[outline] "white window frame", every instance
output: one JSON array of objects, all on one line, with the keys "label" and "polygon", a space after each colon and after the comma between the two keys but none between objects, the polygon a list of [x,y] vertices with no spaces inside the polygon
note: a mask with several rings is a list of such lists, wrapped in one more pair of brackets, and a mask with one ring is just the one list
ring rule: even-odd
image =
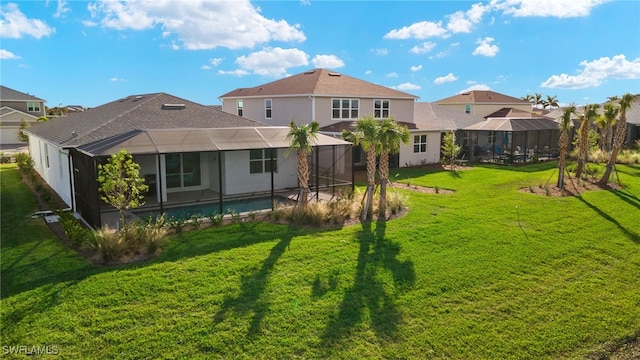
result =
[{"label": "white window frame", "polygon": [[[249,151],[249,173],[252,175],[256,174],[271,173],[271,164],[275,165],[274,173],[278,173],[278,156],[277,149],[253,149]],[[256,165],[260,164],[260,171],[256,171],[252,169],[252,164]],[[252,158],[252,152],[255,153],[259,151],[261,156],[260,158],[256,157]],[[273,163],[271,160],[271,156],[270,152],[273,152]]]},{"label": "white window frame", "polygon": [[[373,102],[374,114],[374,118],[379,119],[386,119],[390,117],[390,99],[374,99]],[[379,105],[379,107],[376,106]]]},{"label": "white window frame", "polygon": [[426,153],[427,151],[427,135],[425,134],[420,134],[418,135],[414,135],[414,139],[413,152],[416,153]]},{"label": "white window frame", "polygon": [[497,138],[496,131],[489,131],[488,134],[488,143],[492,144],[496,142]]},{"label": "white window frame", "polygon": [[30,112],[40,112],[41,110],[40,103],[38,102],[27,102],[27,111]]},{"label": "white window frame", "polygon": [[[331,113],[332,119],[357,119],[359,116],[359,106],[360,102],[359,99],[333,98],[331,100]],[[334,104],[337,100],[339,106],[335,108]],[[338,116],[337,118],[333,112],[338,111]],[[346,111],[347,117],[344,116]]]},{"label": "white window frame", "polygon": [[469,104],[465,104],[465,113],[467,114],[471,114],[471,105]]},{"label": "white window frame", "polygon": [[265,119],[272,119],[273,106],[273,102],[272,99],[265,99],[265,103],[264,101],[265,107]]},{"label": "white window frame", "polygon": [[243,100],[239,99],[240,100],[236,100],[237,115],[242,117],[243,115]]}]

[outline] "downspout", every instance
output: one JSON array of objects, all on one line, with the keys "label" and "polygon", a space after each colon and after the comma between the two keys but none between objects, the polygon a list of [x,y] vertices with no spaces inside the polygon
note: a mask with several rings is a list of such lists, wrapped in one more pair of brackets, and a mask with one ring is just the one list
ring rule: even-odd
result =
[{"label": "downspout", "polygon": [[[98,227],[100,228],[102,227],[101,216],[100,199],[99,190],[96,188],[95,190],[97,194],[97,200],[98,220]],[[98,178],[97,169],[98,171],[97,161],[95,157],[92,157],[94,168],[94,174],[97,184],[97,176]]]},{"label": "downspout", "polygon": [[159,196],[160,210],[161,215],[165,214],[164,213],[163,204],[163,184],[162,180],[163,176],[162,171],[160,154],[159,153],[156,155],[157,159],[157,163],[158,167],[157,174],[157,195]]},{"label": "downspout", "polygon": [[352,189],[351,193],[353,194],[355,191],[355,174],[354,170],[355,166],[355,157],[353,153],[354,153],[354,146],[352,143],[351,148],[351,158],[352,162],[351,171],[351,181]]},{"label": "downspout", "polygon": [[336,145],[332,145],[332,188],[331,186],[332,192],[332,196],[335,195],[335,177],[336,157]]},{"label": "downspout", "polygon": [[71,207],[71,212],[75,212],[76,208],[75,203],[76,203],[75,198],[74,183],[73,178],[74,180],[74,175],[72,162],[73,160],[71,154],[71,150],[69,149],[67,154],[68,160],[69,175],[69,179]]},{"label": "downspout", "polygon": [[316,202],[318,201],[319,197],[319,186],[320,188],[319,179],[319,146],[316,146],[316,165],[315,163],[316,171]]}]

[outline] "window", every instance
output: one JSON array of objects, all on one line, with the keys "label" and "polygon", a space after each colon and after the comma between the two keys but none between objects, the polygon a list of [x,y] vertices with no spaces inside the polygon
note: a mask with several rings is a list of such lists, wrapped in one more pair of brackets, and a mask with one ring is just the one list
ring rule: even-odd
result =
[{"label": "window", "polygon": [[270,99],[266,99],[265,102],[265,118],[270,119],[272,118],[272,100]]},{"label": "window", "polygon": [[250,160],[249,164],[250,170],[250,174],[254,174],[271,172],[273,168],[273,172],[277,172],[277,149],[254,149],[250,151]]},{"label": "window", "polygon": [[466,114],[470,114],[471,112],[471,105],[467,104],[465,106],[465,112]]},{"label": "window", "polygon": [[200,153],[174,153],[165,155],[166,175],[166,184],[167,188],[175,188],[201,186]]},{"label": "window", "polygon": [[359,100],[355,99],[332,99],[332,119],[357,119],[359,114]]},{"label": "window", "polygon": [[236,101],[237,107],[237,115],[239,116],[243,116],[243,100],[238,100]]},{"label": "window", "polygon": [[46,166],[46,168],[48,168],[50,167],[49,158],[48,144],[45,143],[44,146],[44,151]]},{"label": "window", "polygon": [[385,100],[379,99],[375,99],[374,102],[374,118],[388,118],[389,114],[390,100],[386,99]]},{"label": "window", "polygon": [[40,103],[36,102],[27,102],[27,110],[30,112],[40,112]]},{"label": "window", "polygon": [[414,138],[414,153],[425,153],[427,148],[427,135],[415,135]]},{"label": "window", "polygon": [[489,131],[488,134],[488,143],[492,144],[496,142],[496,132],[494,131]]}]

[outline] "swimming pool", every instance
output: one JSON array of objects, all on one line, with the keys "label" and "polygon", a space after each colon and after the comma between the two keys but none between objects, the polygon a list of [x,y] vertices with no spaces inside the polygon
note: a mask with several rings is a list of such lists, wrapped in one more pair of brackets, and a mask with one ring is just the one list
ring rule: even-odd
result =
[{"label": "swimming pool", "polygon": [[[175,207],[164,208],[166,219],[177,218],[188,218],[194,215],[199,214],[206,217],[214,213],[220,214],[220,207],[219,203],[208,203],[206,204],[197,204]],[[232,212],[239,213],[264,210],[269,210],[272,208],[271,197],[263,197],[259,198],[253,198],[237,200],[223,201],[223,213],[227,214]],[[156,210],[149,210],[133,211],[134,214],[141,218],[145,218],[151,216],[160,214],[160,209]],[[292,200],[278,196],[273,199],[278,203],[292,203]]]}]

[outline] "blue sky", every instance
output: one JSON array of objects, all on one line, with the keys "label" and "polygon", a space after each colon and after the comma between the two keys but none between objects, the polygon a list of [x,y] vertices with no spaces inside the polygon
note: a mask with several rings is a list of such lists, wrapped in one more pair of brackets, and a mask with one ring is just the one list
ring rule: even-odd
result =
[{"label": "blue sky", "polygon": [[68,105],[96,106],[128,95],[156,92],[165,92],[204,104],[219,104],[218,96],[239,87],[252,87],[319,66],[419,96],[421,101],[434,101],[471,89],[488,89],[517,97],[535,93],[556,96],[561,103],[603,102],[609,96],[640,92],[640,1],[576,0],[493,0],[489,2],[447,1],[207,1],[203,0],[109,1],[4,1],[0,2],[0,75],[2,84],[47,100],[47,106]]}]

